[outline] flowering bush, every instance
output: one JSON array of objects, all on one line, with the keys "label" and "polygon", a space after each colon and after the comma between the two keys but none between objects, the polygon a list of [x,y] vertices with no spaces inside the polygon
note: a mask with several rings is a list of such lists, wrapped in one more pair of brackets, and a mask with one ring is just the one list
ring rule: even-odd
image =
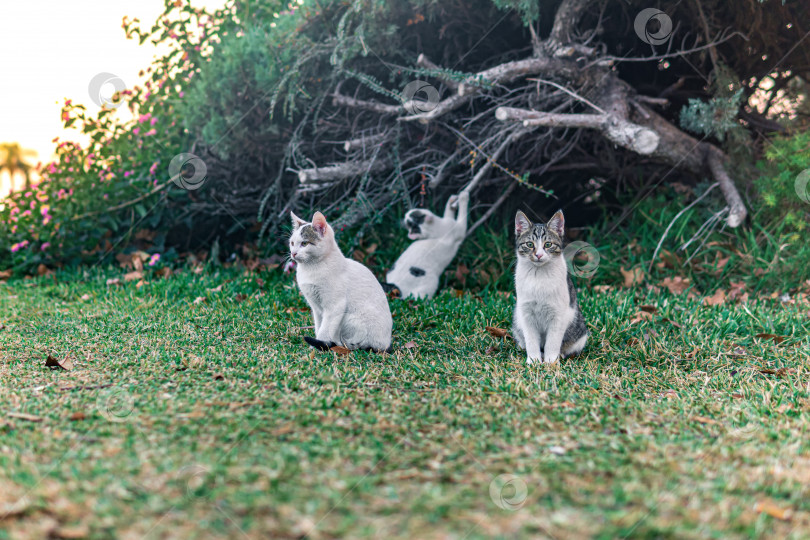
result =
[{"label": "flowering bush", "polygon": [[[234,5],[209,13],[178,0],[167,3],[165,12],[149,30],[141,30],[138,20],[124,19],[122,26],[128,38],[169,44],[171,52],[140,73],[143,83],[121,91],[94,116],[89,115],[84,106],[65,100],[61,114],[64,126],[77,128],[90,139],[86,145],[56,139],[56,160],[37,167],[41,180],[30,191],[12,193],[0,206],[0,239],[7,248],[0,251],[0,267],[25,273],[40,264],[55,265],[69,263],[103,261],[109,255],[135,243],[144,244],[152,254],[163,251],[166,240],[165,235],[143,234],[149,230],[169,230],[185,217],[179,211],[190,195],[169,180],[168,165],[173,157],[188,150],[190,138],[177,112],[177,106],[184,98],[188,86],[222,34],[235,31]],[[125,107],[131,114],[131,119],[117,113]]]}]

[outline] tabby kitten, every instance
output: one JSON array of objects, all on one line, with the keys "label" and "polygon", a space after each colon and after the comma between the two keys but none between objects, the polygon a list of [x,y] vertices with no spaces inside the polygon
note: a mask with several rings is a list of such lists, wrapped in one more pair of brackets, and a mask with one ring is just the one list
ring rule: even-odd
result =
[{"label": "tabby kitten", "polygon": [[522,211],[518,211],[515,220],[516,249],[518,256],[515,275],[516,295],[517,300],[514,312],[513,333],[518,346],[526,351],[528,364],[538,361],[549,363],[556,362],[561,355],[565,357],[577,354],[584,348],[589,333],[577,302],[576,291],[568,273],[563,253],[564,218],[562,211],[557,211],[547,224],[533,224]]}]

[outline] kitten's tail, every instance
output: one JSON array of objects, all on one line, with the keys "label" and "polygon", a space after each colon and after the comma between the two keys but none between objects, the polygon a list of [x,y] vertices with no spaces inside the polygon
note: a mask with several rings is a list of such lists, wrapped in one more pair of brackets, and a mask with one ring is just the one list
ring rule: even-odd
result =
[{"label": "kitten's tail", "polygon": [[334,343],[319,340],[315,338],[308,336],[304,337],[305,342],[320,351],[327,351],[331,349],[331,347],[337,345]]},{"label": "kitten's tail", "polygon": [[385,293],[389,294],[393,298],[401,298],[401,290],[395,284],[384,282],[380,282],[381,285]]},{"label": "kitten's tail", "polygon": [[[323,341],[309,336],[304,337],[305,342],[320,351],[329,351],[332,347],[337,345],[336,343]],[[394,349],[392,344],[387,350],[381,350],[375,349],[371,347],[364,347],[360,350],[370,351],[379,353],[383,353],[393,354]]]}]

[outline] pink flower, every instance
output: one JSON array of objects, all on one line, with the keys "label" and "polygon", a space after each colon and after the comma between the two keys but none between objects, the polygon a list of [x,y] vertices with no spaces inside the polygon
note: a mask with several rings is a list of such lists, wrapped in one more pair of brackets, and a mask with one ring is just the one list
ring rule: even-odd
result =
[{"label": "pink flower", "polygon": [[159,162],[154,162],[150,168],[149,171],[150,175],[155,175],[158,165]]},{"label": "pink flower", "polygon": [[132,130],[133,134],[138,135],[139,131],[140,133],[140,128],[137,127]]},{"label": "pink flower", "polygon": [[12,252],[16,252],[28,246],[29,243],[27,239],[23,241],[12,245],[11,250]]},{"label": "pink flower", "polygon": [[156,134],[156,129],[152,128],[154,129],[151,129],[144,134],[144,136],[152,136]]},{"label": "pink flower", "polygon": [[45,251],[47,249],[51,246],[51,244],[50,242],[46,242],[41,245],[41,251]]},{"label": "pink flower", "polygon": [[150,125],[154,126],[157,122],[157,118],[153,117],[150,122]]},{"label": "pink flower", "polygon": [[49,212],[49,206],[47,205],[43,205],[40,210],[42,216],[47,216]]},{"label": "pink flower", "polygon": [[148,266],[153,266],[160,260],[161,256],[159,253],[154,253],[150,258],[148,264]]},{"label": "pink flower", "polygon": [[126,178],[132,175],[134,173],[131,171],[127,171],[124,173],[124,177]]},{"label": "pink flower", "polygon": [[138,123],[143,123],[150,119],[151,117],[151,113],[147,113],[145,114],[140,116],[138,121],[140,122]]}]

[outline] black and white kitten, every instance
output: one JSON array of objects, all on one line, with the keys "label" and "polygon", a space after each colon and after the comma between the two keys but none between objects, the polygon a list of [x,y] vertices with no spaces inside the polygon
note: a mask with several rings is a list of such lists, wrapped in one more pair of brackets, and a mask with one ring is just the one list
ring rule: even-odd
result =
[{"label": "black and white kitten", "polygon": [[296,277],[298,286],[310,307],[314,320],[316,338],[306,337],[305,341],[317,349],[325,350],[335,345],[341,345],[349,349],[369,349],[377,351],[391,351],[392,335],[392,319],[386,295],[371,271],[359,262],[345,257],[336,242],[333,230],[321,212],[316,212],[310,222],[301,219],[291,212],[293,230],[289,241],[291,257],[297,264]]},{"label": "black and white kitten", "polygon": [[556,362],[560,356],[566,357],[580,353],[586,344],[588,332],[584,319],[577,302],[576,290],[568,273],[567,265],[563,255],[564,218],[562,211],[557,211],[547,224],[533,224],[522,211],[518,211],[515,220],[517,260],[515,279],[517,301],[514,312],[513,331],[516,342],[527,354],[527,363],[538,361],[549,363]]},{"label": "black and white kitten", "polygon": [[[412,209],[405,215],[404,224],[408,230],[408,237],[414,241],[402,254],[388,273],[384,287],[399,289],[401,298],[432,298],[439,286],[440,278],[447,266],[451,263],[466,235],[469,193],[463,192],[457,196],[451,196],[447,201],[443,217],[437,216],[428,210],[420,209]],[[457,212],[452,208],[457,201]]]}]

